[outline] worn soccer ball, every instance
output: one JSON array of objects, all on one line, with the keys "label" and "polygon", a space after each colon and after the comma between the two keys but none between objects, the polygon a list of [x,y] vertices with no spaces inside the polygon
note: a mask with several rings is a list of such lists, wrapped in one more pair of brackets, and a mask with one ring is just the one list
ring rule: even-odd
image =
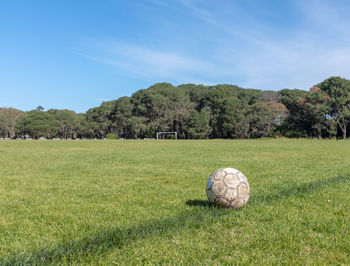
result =
[{"label": "worn soccer ball", "polygon": [[209,201],[217,205],[224,207],[235,209],[239,208],[245,205],[249,199],[250,189],[249,184],[247,179],[239,170],[232,168],[221,168],[211,174],[208,180],[206,188],[206,193]]}]

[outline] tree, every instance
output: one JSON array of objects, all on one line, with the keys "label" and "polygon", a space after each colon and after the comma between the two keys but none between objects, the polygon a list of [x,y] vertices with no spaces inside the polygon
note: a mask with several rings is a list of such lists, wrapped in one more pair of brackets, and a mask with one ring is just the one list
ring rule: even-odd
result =
[{"label": "tree", "polygon": [[130,97],[122,97],[118,99],[117,99],[113,108],[110,115],[113,129],[117,132],[118,136],[124,138],[130,138],[130,134],[128,124],[129,120],[132,116],[132,112],[134,107],[131,101]]},{"label": "tree", "polygon": [[24,112],[14,108],[0,108],[0,131],[2,132],[2,136],[12,138],[14,138],[16,134],[15,129],[16,124],[25,114]]},{"label": "tree", "polygon": [[85,113],[78,113],[77,116],[76,120],[77,122],[76,133],[76,137],[81,138],[85,138],[91,135],[87,132],[89,132],[89,124],[86,118],[86,117]]},{"label": "tree", "polygon": [[224,100],[220,108],[220,111],[218,119],[219,124],[222,131],[222,137],[227,138],[237,138],[242,139],[248,137],[249,127],[249,119],[247,113],[248,104],[244,102],[240,101],[236,98],[229,98]]},{"label": "tree", "polygon": [[295,89],[292,90],[288,89],[284,89],[278,92],[282,95],[281,103],[286,106],[287,110],[286,117],[282,123],[278,127],[279,132],[283,135],[287,137],[307,137],[310,133],[309,126],[305,123],[306,119],[305,120],[304,113],[298,101],[299,99],[305,97],[307,93],[306,91]]},{"label": "tree", "polygon": [[0,136],[3,137],[7,136],[6,127],[5,128],[6,122],[6,117],[2,114],[0,112]]},{"label": "tree", "polygon": [[141,117],[133,116],[127,119],[127,125],[128,137],[131,138],[135,139],[137,138],[145,131],[146,127],[145,123],[144,122],[145,118]]},{"label": "tree", "polygon": [[260,102],[273,102],[280,103],[282,99],[282,97],[280,93],[276,91],[268,90],[264,91],[262,91],[260,95],[257,97],[257,101]]},{"label": "tree", "polygon": [[40,105],[35,109],[38,111],[43,111],[44,109],[44,107]]},{"label": "tree", "polygon": [[108,133],[113,133],[113,127],[111,118],[111,114],[113,109],[115,105],[115,101],[107,101],[102,103],[99,107],[92,108],[87,111],[85,115],[85,117],[86,121],[84,121],[85,127],[87,130],[86,135],[89,137],[97,138],[101,138],[105,137]]},{"label": "tree", "polygon": [[57,121],[52,113],[35,110],[31,111],[27,112],[26,116],[21,118],[16,125],[16,128],[20,134],[25,135],[27,134],[31,136],[36,139],[42,137],[50,138],[58,136],[58,125]]},{"label": "tree", "polygon": [[286,106],[282,102],[282,96],[279,92],[268,90],[261,92],[257,98],[255,103],[249,106],[250,126],[250,137],[263,137],[268,136],[272,134],[278,134],[278,126],[282,124],[287,116],[287,110]]},{"label": "tree", "polygon": [[43,136],[49,138],[55,137],[66,138],[74,137],[103,138],[110,132],[124,138],[130,138],[155,137],[155,131],[177,131],[179,138],[251,138],[270,136],[279,134],[289,137],[328,137],[340,132],[345,139],[350,127],[350,81],[337,77],[331,77],[308,91],[284,89],[278,92],[241,88],[237,86],[228,84],[209,86],[190,84],[175,86],[169,83],[157,83],[146,89],[138,90],[130,97],[122,97],[114,101],[103,102],[100,106],[89,109],[85,114],[80,114],[67,110],[54,110],[44,111],[43,106],[38,106],[35,110],[25,113],[8,108],[0,108],[0,136],[14,137],[17,132],[21,134],[29,134],[35,138]]},{"label": "tree", "polygon": [[327,105],[328,109],[326,114],[332,119],[336,122],[342,132],[343,139],[347,139],[347,128],[350,122],[350,80],[345,79],[340,77],[331,77],[317,85],[322,91],[326,92],[328,96]]},{"label": "tree", "polygon": [[181,138],[185,137],[185,122],[188,118],[195,105],[191,102],[188,90],[185,86],[174,87],[174,86],[168,83],[158,83],[145,90],[141,90],[133,94],[129,102],[133,105],[131,112],[131,116],[143,117],[144,128],[140,131],[139,136],[150,137],[157,131],[176,131],[179,137]]},{"label": "tree", "polygon": [[212,130],[209,124],[210,120],[210,112],[206,110],[203,110],[199,112],[193,109],[190,113],[189,118],[186,120],[185,125],[185,129],[186,137],[192,139],[192,138],[197,139],[203,139],[208,138]]},{"label": "tree", "polygon": [[329,129],[330,124],[326,118],[327,107],[326,104],[329,97],[325,92],[321,91],[319,87],[315,86],[310,89],[310,91],[304,96],[297,100],[301,112],[304,120],[305,127],[307,127],[309,131],[309,136],[314,137],[320,138],[322,136],[331,135]]},{"label": "tree", "polygon": [[259,102],[249,106],[248,113],[249,120],[250,124],[250,135],[252,138],[256,138],[263,137],[267,136],[271,130],[276,118],[276,116],[273,110],[269,107],[268,103],[264,102]]},{"label": "tree", "polygon": [[47,112],[53,116],[57,123],[58,129],[57,127],[58,136],[63,139],[66,139],[74,137],[77,133],[78,122],[78,118],[77,114],[73,111],[67,110],[61,110],[51,109],[47,111]]}]

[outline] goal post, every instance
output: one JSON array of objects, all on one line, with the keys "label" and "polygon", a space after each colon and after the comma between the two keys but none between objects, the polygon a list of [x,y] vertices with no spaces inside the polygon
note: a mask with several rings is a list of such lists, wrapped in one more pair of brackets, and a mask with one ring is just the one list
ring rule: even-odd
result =
[{"label": "goal post", "polygon": [[159,139],[163,139],[166,134],[174,134],[175,140],[177,140],[177,132],[158,132],[156,133],[156,137],[157,141]]}]

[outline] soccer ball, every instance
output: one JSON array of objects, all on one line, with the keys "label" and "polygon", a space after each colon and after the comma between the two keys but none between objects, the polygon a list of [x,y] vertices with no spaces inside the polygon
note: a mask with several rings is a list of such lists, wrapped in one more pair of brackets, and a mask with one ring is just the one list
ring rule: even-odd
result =
[{"label": "soccer ball", "polygon": [[245,205],[249,198],[250,189],[249,184],[247,179],[240,171],[233,168],[221,168],[211,174],[208,180],[206,188],[206,193],[209,201],[220,206],[234,209],[239,208]]}]

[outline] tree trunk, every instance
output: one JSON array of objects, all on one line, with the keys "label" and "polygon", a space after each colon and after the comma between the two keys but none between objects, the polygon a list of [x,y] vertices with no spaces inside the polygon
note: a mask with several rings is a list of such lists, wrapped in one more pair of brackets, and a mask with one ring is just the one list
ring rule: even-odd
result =
[{"label": "tree trunk", "polygon": [[12,140],[15,136],[15,132],[13,127],[12,126],[9,130],[9,135]]},{"label": "tree trunk", "polygon": [[344,118],[341,124],[341,121],[337,120],[335,121],[337,122],[339,126],[342,131],[343,135],[343,139],[346,139],[347,137],[347,125],[345,121],[345,120]]}]

